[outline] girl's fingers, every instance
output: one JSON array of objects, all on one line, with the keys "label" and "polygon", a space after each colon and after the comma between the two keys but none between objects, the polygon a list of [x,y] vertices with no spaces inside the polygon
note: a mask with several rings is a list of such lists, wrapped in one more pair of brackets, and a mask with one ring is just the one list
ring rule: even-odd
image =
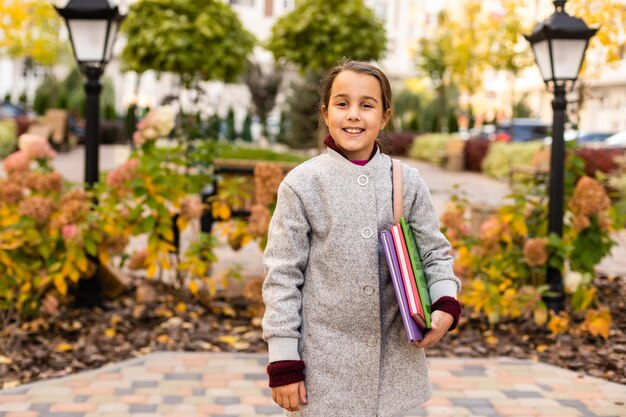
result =
[{"label": "girl's fingers", "polygon": [[307,401],[306,396],[306,389],[304,383],[305,382],[301,382],[299,386],[300,397],[301,403],[306,404]]},{"label": "girl's fingers", "polygon": [[296,391],[289,396],[289,411],[299,411],[299,401],[298,396]]}]

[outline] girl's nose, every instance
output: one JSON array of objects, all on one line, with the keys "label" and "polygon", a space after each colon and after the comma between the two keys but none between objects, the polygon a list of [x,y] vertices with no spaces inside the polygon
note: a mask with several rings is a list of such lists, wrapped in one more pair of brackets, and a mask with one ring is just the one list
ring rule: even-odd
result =
[{"label": "girl's nose", "polygon": [[350,120],[358,120],[360,119],[359,112],[359,107],[357,106],[351,106],[349,109],[347,116],[347,119]]}]

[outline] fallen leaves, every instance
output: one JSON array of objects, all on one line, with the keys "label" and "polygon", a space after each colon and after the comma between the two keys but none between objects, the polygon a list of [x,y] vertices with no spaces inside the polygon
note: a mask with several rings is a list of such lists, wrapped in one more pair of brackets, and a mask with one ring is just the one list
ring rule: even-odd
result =
[{"label": "fallen leaves", "polygon": [[106,310],[90,310],[74,309],[64,305],[58,305],[53,314],[24,323],[14,331],[15,341],[11,349],[0,350],[0,387],[13,386],[33,381],[51,378],[143,355],[155,351],[201,351],[212,352],[227,351],[262,352],[267,350],[261,334],[261,317],[251,317],[248,303],[245,299],[234,300],[214,299],[209,306],[202,305],[190,295],[182,295],[159,283],[143,283],[138,286],[132,285],[127,293],[113,301],[108,302]]}]

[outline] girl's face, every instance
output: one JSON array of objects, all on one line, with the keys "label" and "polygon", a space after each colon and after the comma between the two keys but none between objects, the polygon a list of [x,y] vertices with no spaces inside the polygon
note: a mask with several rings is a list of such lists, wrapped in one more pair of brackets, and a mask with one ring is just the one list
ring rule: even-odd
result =
[{"label": "girl's face", "polygon": [[330,134],[338,147],[342,149],[350,160],[367,160],[372,152],[374,144],[379,132],[389,120],[392,110],[383,111],[383,106],[381,88],[378,80],[373,76],[346,70],[337,75],[332,85],[328,106],[323,105],[321,109],[325,122],[329,129]]}]

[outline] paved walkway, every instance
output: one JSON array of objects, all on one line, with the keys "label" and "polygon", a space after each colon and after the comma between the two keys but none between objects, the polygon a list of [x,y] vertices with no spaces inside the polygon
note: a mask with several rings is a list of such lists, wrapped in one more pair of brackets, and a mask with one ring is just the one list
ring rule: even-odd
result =
[{"label": "paved walkway", "polygon": [[[273,404],[265,373],[266,356],[261,354],[184,353],[165,352],[152,354],[92,371],[48,381],[30,384],[0,392],[0,417],[225,417],[282,416],[280,409]],[[511,359],[429,359],[430,373],[435,392],[434,397],[422,408],[411,411],[407,416],[540,417],[557,416],[561,417],[626,416],[626,386],[612,383],[540,363]]]}]

